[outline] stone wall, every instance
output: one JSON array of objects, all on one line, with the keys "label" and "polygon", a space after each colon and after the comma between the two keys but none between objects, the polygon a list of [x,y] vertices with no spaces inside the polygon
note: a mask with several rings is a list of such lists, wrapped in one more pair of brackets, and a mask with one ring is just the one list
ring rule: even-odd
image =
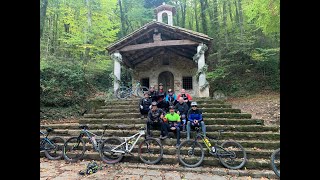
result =
[{"label": "stone wall", "polygon": [[[168,71],[172,73],[174,77],[174,90],[176,94],[180,94],[180,89],[182,89],[182,77],[187,76],[193,76],[193,89],[186,91],[192,95],[190,96],[198,96],[198,82],[195,77],[196,71],[197,73],[198,68],[196,63],[189,59],[184,58],[171,53],[167,54],[160,54],[149,59],[137,65],[133,70],[133,86],[137,81],[141,81],[142,78],[149,78],[150,85],[154,85],[157,90],[159,81],[158,83],[159,74],[165,71]],[[163,58],[169,58],[169,65],[162,65]]]}]

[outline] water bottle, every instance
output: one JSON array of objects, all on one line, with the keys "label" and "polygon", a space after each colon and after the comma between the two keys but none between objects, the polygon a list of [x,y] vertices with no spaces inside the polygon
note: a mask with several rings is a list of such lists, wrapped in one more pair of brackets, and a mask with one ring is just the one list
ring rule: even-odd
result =
[{"label": "water bottle", "polygon": [[94,135],[91,139],[95,147],[97,144],[95,137]]},{"label": "water bottle", "polygon": [[204,140],[207,146],[210,147],[211,147],[211,143],[209,141],[207,137],[205,137]]}]

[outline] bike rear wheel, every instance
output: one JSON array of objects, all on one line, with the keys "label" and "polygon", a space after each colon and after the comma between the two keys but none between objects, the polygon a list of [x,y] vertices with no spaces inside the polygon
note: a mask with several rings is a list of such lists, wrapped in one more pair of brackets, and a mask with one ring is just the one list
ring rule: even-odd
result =
[{"label": "bike rear wheel", "polygon": [[57,160],[62,158],[63,154],[63,148],[65,141],[63,138],[59,137],[52,137],[50,140],[52,144],[51,144],[47,142],[46,143],[44,146],[45,147],[45,151],[44,152],[46,157],[51,160]]},{"label": "bike rear wheel", "polygon": [[129,97],[130,95],[130,93],[128,87],[124,86],[121,86],[121,88],[120,86],[116,92],[116,97],[119,99],[125,99]]},{"label": "bike rear wheel", "polygon": [[280,177],[280,148],[277,149],[272,153],[271,158],[271,165],[272,169],[277,176]]},{"label": "bike rear wheel", "polygon": [[147,138],[139,144],[139,157],[144,163],[149,164],[155,164],[159,162],[162,159],[163,155],[163,147],[161,143],[158,139],[154,138]]},{"label": "bike rear wheel", "polygon": [[178,158],[179,160],[184,166],[189,167],[196,167],[200,165],[203,162],[204,158],[204,151],[202,146],[199,142],[192,140],[188,140],[181,143],[178,149]]},{"label": "bike rear wheel", "polygon": [[73,162],[75,162],[83,158],[84,154],[86,150],[85,143],[83,139],[78,137],[71,137],[65,142],[63,151],[63,155],[66,161]]},{"label": "bike rear wheel", "polygon": [[[110,151],[114,148],[124,142],[119,138],[115,137],[111,137],[104,140],[100,147],[100,152],[99,152],[101,160],[108,164],[113,164],[118,162],[122,160],[123,156],[123,154],[121,153],[117,153]],[[125,150],[125,146],[123,144],[121,147],[117,148],[117,150]]]},{"label": "bike rear wheel", "polygon": [[138,97],[143,98],[144,97],[144,93],[146,92],[150,92],[149,91],[148,87],[144,86],[140,86],[139,88],[138,86],[137,92],[137,96],[140,96]]},{"label": "bike rear wheel", "polygon": [[247,160],[247,157],[246,152],[242,146],[238,143],[234,141],[227,141],[223,143],[222,144],[221,146],[223,149],[218,148],[217,150],[217,154],[222,165],[230,169],[238,169],[242,168],[245,164]]}]

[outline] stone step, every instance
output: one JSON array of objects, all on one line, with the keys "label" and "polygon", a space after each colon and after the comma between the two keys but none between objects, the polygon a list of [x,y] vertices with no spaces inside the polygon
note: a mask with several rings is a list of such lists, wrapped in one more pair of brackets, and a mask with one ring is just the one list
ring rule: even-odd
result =
[{"label": "stone step", "polygon": [[[138,103],[140,99],[130,99],[125,100],[115,100],[105,101],[106,104],[113,104],[111,105],[118,104],[127,104]],[[225,101],[210,99],[195,99],[191,101],[195,101],[200,104],[225,104]]]},{"label": "stone step", "polygon": [[[137,106],[133,107],[135,108],[117,108],[111,107],[108,109],[98,109],[94,112],[99,113],[140,113],[139,107]],[[203,113],[241,113],[241,111],[240,109],[224,108],[203,108],[201,109]]]},{"label": "stone step", "polygon": [[[245,165],[242,169],[248,169],[246,170],[255,169],[270,169],[270,160],[268,159],[256,159],[250,158],[252,159],[248,159]],[[220,162],[219,163],[219,159],[212,156],[205,156],[203,161],[200,167],[205,167],[210,166],[224,168]],[[177,155],[170,155],[164,154],[161,160],[158,164],[161,165],[174,165],[179,163],[179,161],[177,157]],[[142,162],[139,158],[138,153],[132,153],[132,155],[125,155],[121,162],[139,163],[143,163]],[[101,159],[98,152],[87,151],[84,155],[83,159],[100,161]],[[44,153],[40,153],[41,157],[44,157]],[[179,166],[184,166],[180,164]]]},{"label": "stone step", "polygon": [[[263,149],[273,150],[278,148],[279,146],[280,148],[280,141],[278,140],[237,140],[244,148]],[[176,143],[176,138],[168,138],[164,140],[161,140],[162,144],[166,146],[174,146]],[[66,135],[59,135],[59,137],[61,137],[65,139],[66,140],[74,136]],[[89,142],[89,141],[88,137],[85,137],[83,138],[85,142]],[[180,138],[181,142],[186,140],[186,138]],[[110,137],[112,136],[104,136],[103,139],[107,139],[105,138]],[[139,141],[139,142],[143,140],[145,138],[141,138]],[[55,135],[50,135],[50,137],[53,137]],[[203,145],[204,145],[200,140],[199,142]],[[160,136],[153,136],[158,138]],[[96,138],[99,139],[100,139],[100,137]],[[222,141],[220,142],[223,142],[223,138]],[[212,142],[213,144],[213,141],[209,141]],[[193,137],[192,135],[191,137]]]},{"label": "stone step", "polygon": [[[205,121],[206,125],[262,125],[264,124],[264,120],[258,119],[230,119],[212,118],[206,118]],[[99,118],[101,119],[93,118],[83,118],[79,120],[79,123],[82,124],[139,124],[146,123],[146,119],[134,118],[129,119],[128,117],[125,119],[109,119]]]},{"label": "stone step", "polygon": [[[222,129],[226,131],[230,131],[249,132],[258,132],[269,131],[278,132],[280,127],[276,126],[272,126],[252,125],[206,125],[206,130],[207,132],[212,131],[216,131]],[[117,129],[138,130],[142,127],[146,127],[146,124],[108,124],[107,130],[108,129]],[[57,129],[79,129],[79,125],[80,124],[77,123],[73,124],[59,124],[43,125],[39,126],[42,128],[51,127]],[[92,124],[88,125],[89,129],[104,129],[105,125],[101,124]]]},{"label": "stone step", "polygon": [[[100,113],[98,114],[84,114],[84,117],[87,118],[140,118],[142,114],[138,113]],[[251,118],[251,114],[243,113],[203,113],[203,115],[204,119],[209,118],[229,118],[242,119]]]},{"label": "stone step", "polygon": [[[244,140],[279,140],[280,138],[280,133],[276,132],[233,132],[227,131],[222,133],[221,139],[225,139],[225,140],[229,139],[240,140],[240,139]],[[117,136],[121,137],[130,136],[135,134],[138,132],[135,130],[109,130],[109,129],[105,131],[106,136]],[[52,135],[63,136],[78,136],[80,132],[80,130],[66,130],[56,129],[55,131],[51,133]],[[103,130],[91,130],[89,131],[99,136],[100,135],[102,134]],[[210,136],[214,137],[218,135],[218,132],[209,132],[205,133],[210,137]],[[160,131],[152,131],[154,137],[159,137],[160,135]],[[182,132],[181,134],[181,138],[186,138],[186,132]]]},{"label": "stone step", "polygon": [[[138,108],[138,102],[132,102],[132,104],[107,104],[103,106],[99,107],[102,109],[106,109],[107,107],[107,109],[112,108],[118,109],[119,107],[119,109],[124,108]],[[232,108],[232,105],[230,104],[198,104],[198,107],[201,108]]]}]

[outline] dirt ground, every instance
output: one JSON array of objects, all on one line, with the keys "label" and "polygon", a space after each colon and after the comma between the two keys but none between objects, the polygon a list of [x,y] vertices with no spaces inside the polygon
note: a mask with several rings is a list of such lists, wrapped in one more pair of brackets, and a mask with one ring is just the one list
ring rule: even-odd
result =
[{"label": "dirt ground", "polygon": [[265,120],[265,125],[280,125],[280,94],[278,93],[260,93],[262,94],[257,94],[249,96],[250,97],[232,98],[228,98],[225,102],[232,104],[232,107],[235,108],[241,109],[242,114],[243,113],[248,113],[252,114],[252,118],[255,119],[261,119]]}]

